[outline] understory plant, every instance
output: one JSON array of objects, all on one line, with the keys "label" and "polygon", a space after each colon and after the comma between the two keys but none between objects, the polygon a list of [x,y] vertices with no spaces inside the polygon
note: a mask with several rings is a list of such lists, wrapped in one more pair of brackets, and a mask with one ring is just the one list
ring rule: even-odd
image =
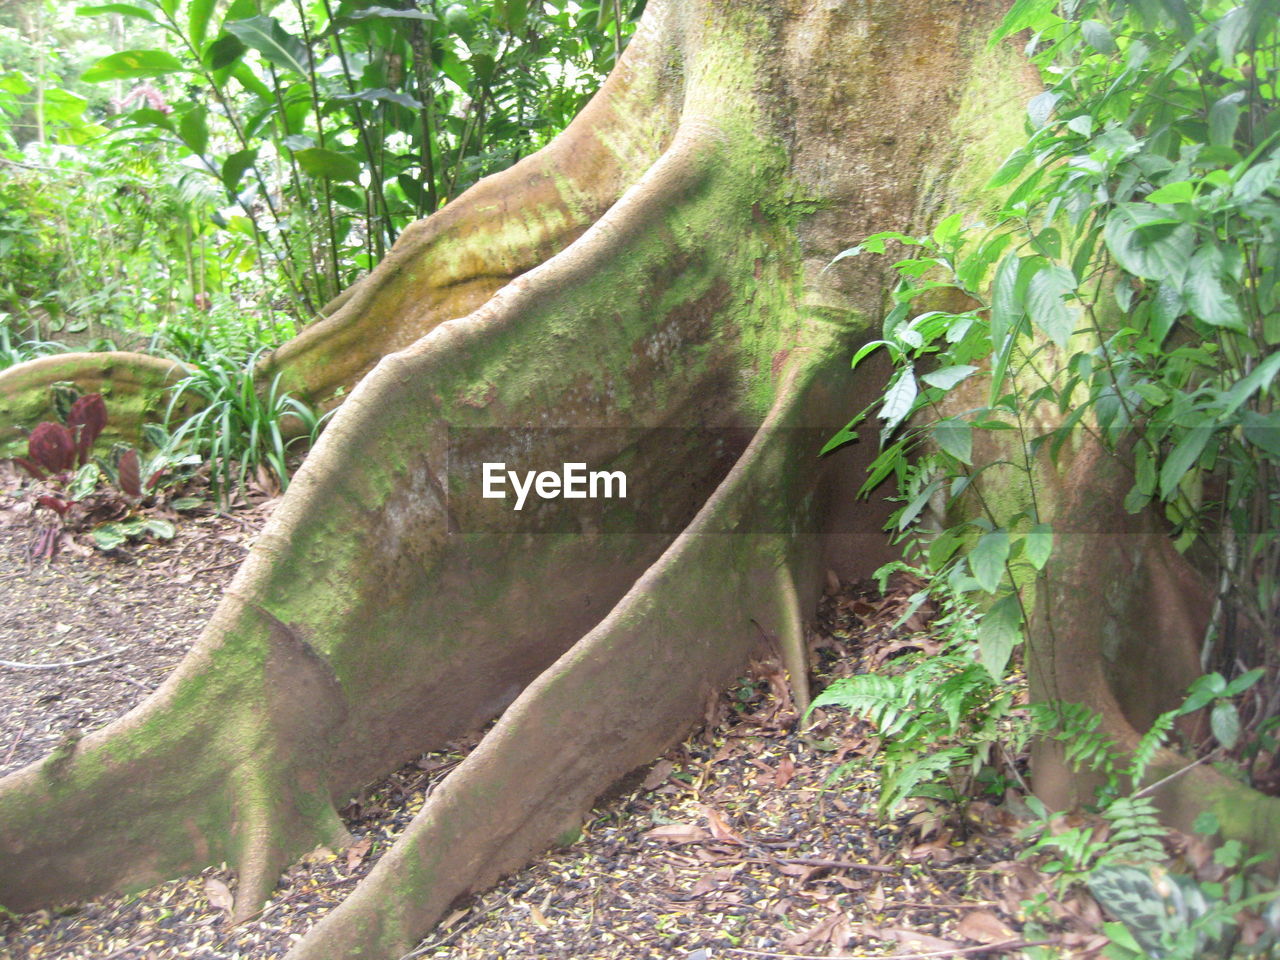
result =
[{"label": "understory plant", "polygon": [[222,506],[227,507],[236,493],[243,494],[250,478],[270,488],[286,489],[290,476],[290,458],[295,447],[313,444],[327,419],[280,387],[279,373],[263,385],[258,375],[259,349],[246,360],[225,354],[212,354],[196,360],[195,371],[178,382],[172,390],[165,421],[172,423],[180,410],[195,408],[194,412],[172,427],[173,443],[190,447],[210,463],[210,480]]},{"label": "understory plant", "polygon": [[199,501],[165,503],[165,493],[187,478],[201,462],[199,457],[179,448],[173,439],[151,424],[147,435],[154,452],[144,457],[135,446],[116,443],[107,458],[93,456],[94,445],[108,422],[107,405],[100,394],[81,395],[71,383],[54,386],[54,406],[61,420],[38,423],[28,438],[28,456],[13,458],[37,483],[31,494],[37,509],[47,510],[55,519],[39,526],[30,551],[34,559],[50,559],[57,553],[63,533],[89,532],[93,544],[104,551],[149,535],[159,539],[171,539],[176,532],[170,520],[148,514],[148,509],[167,505],[180,509],[195,505]]},{"label": "understory plant", "polygon": [[[1028,140],[1007,159],[988,185],[1003,201],[987,223],[946,217],[928,237],[880,232],[836,258],[904,250],[881,336],[853,356],[855,368],[873,351],[887,351],[896,369],[883,397],[830,441],[829,449],[855,436],[859,423],[873,414],[880,422],[881,452],[872,465],[864,493],[893,477],[900,501],[889,525],[931,579],[978,612],[975,634],[978,659],[999,681],[1022,637],[1031,593],[1053,550],[1054,530],[1041,514],[1040,477],[1087,433],[1131,469],[1134,482],[1124,502],[1129,512],[1160,506],[1179,550],[1195,547],[1215,564],[1220,587],[1214,621],[1203,643],[1202,664],[1226,689],[1249,668],[1275,677],[1280,560],[1280,440],[1280,351],[1280,113],[1276,91],[1280,21],[1271,2],[1206,3],[1194,11],[1174,0],[1056,3],[1024,1],[1014,5],[994,39],[1030,29],[1027,51],[1050,85],[1028,105]],[[1240,756],[1275,724],[1267,698],[1255,697],[1242,707],[1215,706],[1216,745]],[[990,499],[984,471],[995,471],[1003,490],[1020,490],[1018,504]],[[979,470],[972,465],[979,437],[1007,453]]]}]

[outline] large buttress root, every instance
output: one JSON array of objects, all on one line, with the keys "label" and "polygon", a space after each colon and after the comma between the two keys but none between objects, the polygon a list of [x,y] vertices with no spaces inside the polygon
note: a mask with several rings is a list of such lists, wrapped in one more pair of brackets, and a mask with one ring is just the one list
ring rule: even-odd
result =
[{"label": "large buttress root", "polygon": [[813,494],[820,469],[810,414],[832,400],[813,389],[813,373],[837,355],[830,345],[793,354],[778,402],[741,458],[682,534],[638,580],[607,617],[530,684],[478,747],[430,798],[399,841],[351,896],[290,952],[288,960],[402,956],[438,921],[458,895],[485,887],[545,849],[553,838],[574,832],[596,798],[609,784],[655,757],[688,729],[690,719],[738,672],[763,635],[786,629],[787,609],[796,602],[793,571],[813,568],[823,538],[795,531],[813,529],[817,504]]},{"label": "large buttress root", "polygon": [[[733,270],[751,271],[760,242],[739,222],[741,251],[720,242],[715,253],[696,225],[744,220],[712,125],[690,123],[660,162],[597,224],[559,256],[509,285],[475,315],[439,327],[412,348],[387,358],[355,391],[305,466],[192,654],[150,701],[115,725],[85,738],[70,756],[26,769],[0,784],[0,902],[14,910],[148,883],[226,858],[241,871],[240,912],[251,912],[285,862],[317,844],[341,838],[332,803],[398,763],[498,714],[536,676],[597,623],[696,511],[726,469],[694,437],[670,425],[750,426],[758,397],[733,382],[749,344],[734,332],[759,305],[734,300]],[[497,422],[569,427],[542,440],[544,462],[627,463],[632,533],[511,533],[503,525],[508,504],[449,497],[449,459],[520,459],[487,429]],[[609,428],[621,423],[654,429],[649,437]],[[593,353],[592,374],[573,358],[585,348]],[[641,285],[653,295],[642,303],[629,293]]]}]

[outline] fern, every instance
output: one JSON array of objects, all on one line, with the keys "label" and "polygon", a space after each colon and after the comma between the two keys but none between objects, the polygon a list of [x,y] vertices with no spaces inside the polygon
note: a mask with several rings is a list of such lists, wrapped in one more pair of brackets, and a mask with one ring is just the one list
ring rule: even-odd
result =
[{"label": "fern", "polygon": [[[922,785],[936,784],[938,780],[950,774],[953,768],[965,762],[969,755],[967,750],[961,747],[953,747],[930,753],[917,753],[912,760],[884,773],[879,808],[882,817],[890,816],[902,802],[919,793]],[[953,795],[954,791],[947,791]]]},{"label": "fern", "polygon": [[1148,731],[1143,735],[1133,753],[1124,773],[1130,780],[1133,789],[1137,789],[1156,753],[1165,743],[1177,717],[1177,711],[1169,711],[1157,717]]}]

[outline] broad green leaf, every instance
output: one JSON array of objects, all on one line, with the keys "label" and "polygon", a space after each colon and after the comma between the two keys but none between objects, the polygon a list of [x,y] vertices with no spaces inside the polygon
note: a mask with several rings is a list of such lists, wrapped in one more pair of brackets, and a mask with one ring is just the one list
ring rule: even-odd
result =
[{"label": "broad green leaf", "polygon": [[1229,415],[1239,408],[1256,393],[1267,390],[1280,370],[1280,353],[1274,353],[1234,384],[1223,396],[1223,416]]},{"label": "broad green leaf", "polygon": [[82,500],[94,492],[101,477],[101,469],[94,463],[87,463],[76,471],[69,488],[69,494],[72,500]]},{"label": "broad green leaf", "polygon": [[1230,11],[1218,20],[1216,41],[1219,55],[1223,65],[1228,66],[1233,65],[1248,25],[1248,9],[1242,5]]},{"label": "broad green leaf", "polygon": [[341,21],[359,21],[369,19],[403,19],[429,21],[434,21],[438,19],[432,11],[419,9],[399,9],[382,6],[373,6],[350,12],[337,18]]},{"label": "broad green leaf", "polygon": [[1210,715],[1210,727],[1214,736],[1223,747],[1230,750],[1237,744],[1240,734],[1240,721],[1238,712],[1235,704],[1229,701],[1221,701],[1216,703]]},{"label": "broad green leaf", "polygon": [[1075,291],[1077,284],[1076,279],[1069,269],[1059,264],[1052,264],[1036,271],[1031,277],[1026,298],[1027,311],[1033,323],[1038,327],[1061,349],[1065,350],[1077,325],[1078,309],[1066,303],[1063,297]]},{"label": "broad green leaf", "polygon": [[1050,557],[1053,545],[1053,531],[1051,525],[1044,523],[1038,523],[1024,537],[1024,552],[1028,560],[1036,570],[1042,570]]},{"label": "broad green leaf", "polygon": [[1274,412],[1266,416],[1247,409],[1242,415],[1242,431],[1245,439],[1251,444],[1280,459],[1280,412]]},{"label": "broad green leaf", "polygon": [[156,50],[129,50],[109,55],[97,61],[82,74],[80,79],[85,82],[94,83],[115,80],[159,76],[167,74],[181,72],[185,69],[179,60],[167,52]]},{"label": "broad green leaf", "polygon": [[944,480],[935,480],[922,489],[908,505],[902,511],[897,520],[897,530],[904,530],[912,523],[928,503],[931,498],[944,484]]},{"label": "broad green leaf", "polygon": [[1010,253],[1003,258],[997,268],[993,285],[990,322],[990,335],[993,349],[998,350],[1002,347],[1008,334],[1015,326],[1022,313],[1022,305],[1018,295],[1018,281],[1022,259],[1016,254]]},{"label": "broad green leaf", "polygon": [[968,556],[970,570],[982,589],[992,594],[998,589],[1005,572],[1005,564],[1009,556],[1011,545],[1009,535],[1006,530],[994,530],[983,535]]},{"label": "broad green leaf", "polygon": [[1085,39],[1095,50],[1105,55],[1110,55],[1116,53],[1118,49],[1116,43],[1107,27],[1097,20],[1086,20],[1081,23],[1081,30]]},{"label": "broad green leaf", "polygon": [[847,443],[856,441],[858,435],[855,428],[865,417],[865,412],[856,417],[843,427],[830,439],[826,443],[819,452],[820,457]]},{"label": "broad green leaf", "polygon": [[945,390],[951,389],[977,371],[978,367],[968,364],[946,366],[925,374],[920,378],[924,383]]},{"label": "broad green leaf", "polygon": [[178,125],[179,138],[197,155],[202,155],[207,148],[209,136],[206,112],[202,106],[197,105],[188,110],[181,118]]},{"label": "broad green leaf", "polygon": [[911,412],[918,393],[918,389],[912,366],[908,366],[902,370],[888,390],[878,415],[885,423],[882,432],[882,437],[887,437],[902,423]]},{"label": "broad green leaf", "polygon": [[358,181],[361,169],[360,162],[349,156],[326,148],[313,147],[295,151],[294,156],[302,168],[309,173],[327,179],[343,181]]},{"label": "broad green leaf", "polygon": [[933,438],[940,449],[966,464],[972,464],[972,427],[967,421],[949,418],[937,422],[933,428]]},{"label": "broad green leaf", "polygon": [[1234,297],[1224,289],[1221,276],[1225,271],[1222,253],[1216,245],[1207,244],[1196,251],[1192,258],[1183,291],[1189,308],[1195,316],[1212,326],[1228,328],[1244,333],[1247,329],[1243,315]]},{"label": "broad green leaf", "polygon": [[985,188],[990,189],[999,187],[1009,183],[1018,176],[1031,160],[1032,156],[1031,152],[1025,148],[1019,148],[1010,155],[987,183]]},{"label": "broad green leaf", "polygon": [[1249,203],[1259,198],[1264,192],[1276,186],[1280,176],[1280,156],[1264,163],[1255,165],[1242,174],[1232,190],[1232,197],[1238,203]]},{"label": "broad green leaf", "polygon": [[155,23],[156,19],[153,11],[136,5],[123,3],[107,3],[107,4],[80,6],[76,8],[75,13],[80,16],[90,16],[108,13],[114,13],[145,20]]},{"label": "broad green leaf", "polygon": [[142,530],[154,536],[158,539],[165,540],[172,539],[175,535],[176,531],[172,523],[163,519],[153,518],[148,518],[142,526]]},{"label": "broad green leaf", "polygon": [[215,71],[224,69],[230,66],[240,59],[248,48],[240,38],[231,33],[223,33],[204,50],[203,61],[208,68]]},{"label": "broad green leaf", "polygon": [[1015,0],[998,28],[989,40],[989,44],[993,45],[1007,36],[1029,28],[1039,30],[1058,19],[1052,14],[1057,5],[1056,0]]},{"label": "broad green leaf", "polygon": [[99,526],[92,531],[91,536],[96,546],[103,551],[115,549],[127,541],[127,535],[121,524],[117,522],[110,522]]},{"label": "broad green leaf", "polygon": [[391,90],[387,88],[373,88],[359,91],[353,94],[341,94],[333,96],[332,100],[341,102],[345,101],[358,100],[370,102],[388,102],[397,104],[411,110],[422,110],[422,104],[416,99],[408,94]]},{"label": "broad green leaf", "polygon": [[1165,501],[1170,501],[1183,477],[1197,461],[1213,432],[1209,426],[1197,426],[1186,430],[1163,463],[1160,473],[1160,498]]},{"label": "broad green leaf", "polygon": [[999,681],[1003,679],[1012,652],[1021,640],[1022,613],[1015,594],[1008,594],[992,605],[979,622],[977,632],[981,662],[993,678]]},{"label": "broad green leaf", "polygon": [[1158,208],[1148,204],[1128,203],[1119,205],[1108,215],[1104,231],[1104,240],[1116,262],[1125,270],[1144,279],[1164,281],[1178,281],[1185,275],[1194,243],[1194,233],[1191,227],[1180,223]]},{"label": "broad green leaf", "polygon": [[[1243,96],[1243,92],[1234,92],[1218,100],[1209,111],[1209,140],[1213,146],[1228,147],[1233,145],[1241,110],[1239,101]],[[1147,197],[1150,202],[1168,202]]]},{"label": "broad green leaf", "polygon": [[223,163],[220,177],[227,190],[236,191],[244,174],[256,160],[257,148],[255,147],[232,153]]},{"label": "broad green leaf", "polygon": [[193,46],[198,50],[202,50],[210,20],[216,6],[216,0],[190,0],[188,7],[188,31]]},{"label": "broad green leaf", "polygon": [[308,76],[308,68],[311,61],[309,53],[301,40],[286,31],[274,17],[259,16],[251,18],[224,23],[224,29],[261,54],[270,62],[303,77]]},{"label": "broad green leaf", "polygon": [[1195,184],[1188,180],[1182,180],[1164,185],[1146,197],[1147,202],[1158,204],[1169,204],[1185,202],[1190,202],[1195,196]]}]

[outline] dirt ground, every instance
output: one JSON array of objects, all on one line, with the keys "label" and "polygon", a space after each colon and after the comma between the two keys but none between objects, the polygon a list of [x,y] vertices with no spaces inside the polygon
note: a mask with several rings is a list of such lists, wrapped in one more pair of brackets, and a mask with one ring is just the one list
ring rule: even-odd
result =
[{"label": "dirt ground", "polygon": [[[715,957],[990,956],[1095,956],[1104,944],[1097,907],[1084,896],[1057,901],[1041,875],[1019,856],[1016,816],[998,802],[973,802],[965,813],[917,802],[891,822],[877,820],[874,765],[830,781],[837,766],[874,752],[873,730],[840,714],[800,725],[776,663],[759,663],[724,694],[719,718],[652,765],[595,811],[578,839],[459,907],[411,956],[472,960],[559,958],[710,960]],[[50,564],[29,562],[30,520],[21,510],[0,511],[0,766],[9,770],[37,759],[71,731],[87,732],[129,709],[160,681],[193,641],[270,510],[269,501],[225,518],[206,510],[181,518],[173,541],[132,546],[109,555],[68,545]],[[264,960],[279,957],[363,877],[473,743],[472,739],[423,756],[358,795],[341,811],[357,842],[345,851],[320,851],[290,869],[260,915],[235,927],[227,921],[237,884],[225,865],[136,894],[28,914],[0,923],[0,953],[13,960]],[[810,638],[817,681],[866,669],[886,644],[904,645],[892,624],[906,599],[878,596],[859,585],[843,584],[824,600]],[[1026,928],[1024,902],[1048,896],[1053,921],[1043,928]]]}]

